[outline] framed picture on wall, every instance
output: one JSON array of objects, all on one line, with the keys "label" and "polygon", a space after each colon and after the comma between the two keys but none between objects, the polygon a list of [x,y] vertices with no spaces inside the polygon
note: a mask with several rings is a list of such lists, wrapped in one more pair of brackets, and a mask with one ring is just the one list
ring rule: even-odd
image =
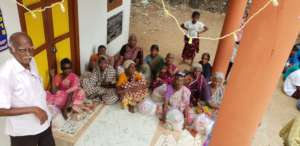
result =
[{"label": "framed picture on wall", "polygon": [[108,12],[122,5],[123,1],[124,0],[107,0],[107,6]]},{"label": "framed picture on wall", "polygon": [[109,18],[107,24],[107,44],[109,43],[122,34],[123,17],[123,13],[122,11],[117,14]]},{"label": "framed picture on wall", "polygon": [[4,21],[1,9],[0,10],[0,52],[7,49],[8,48],[8,44],[7,33],[5,28]]}]

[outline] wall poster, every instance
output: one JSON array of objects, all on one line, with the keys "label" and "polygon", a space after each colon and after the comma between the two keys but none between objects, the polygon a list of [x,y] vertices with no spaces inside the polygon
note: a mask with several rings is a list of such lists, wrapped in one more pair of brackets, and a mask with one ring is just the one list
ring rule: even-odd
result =
[{"label": "wall poster", "polygon": [[5,28],[2,12],[0,8],[0,52],[7,49],[8,48],[8,44],[7,33]]},{"label": "wall poster", "polygon": [[122,11],[117,14],[109,18],[107,24],[107,44],[109,43],[122,34],[122,30],[123,18],[123,13]]}]

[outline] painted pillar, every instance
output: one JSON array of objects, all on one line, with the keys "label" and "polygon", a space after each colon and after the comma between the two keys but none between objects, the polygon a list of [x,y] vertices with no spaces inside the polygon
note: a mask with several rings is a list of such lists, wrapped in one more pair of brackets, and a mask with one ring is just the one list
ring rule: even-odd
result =
[{"label": "painted pillar", "polygon": [[[222,36],[231,32],[239,28],[240,27],[247,3],[248,0],[229,0],[228,7],[226,14],[225,20],[223,26],[222,32]],[[213,66],[213,71],[223,72],[225,75],[233,52],[234,42],[234,38],[232,37],[227,37],[227,38],[220,40],[218,46]]]},{"label": "painted pillar", "polygon": [[[217,120],[215,127],[213,131],[210,146],[250,146],[253,138],[270,101],[273,93],[276,88],[277,83],[290,52],[300,30],[300,8],[299,10],[300,0],[280,0],[278,8],[270,5],[250,23],[246,28],[244,34],[235,64],[233,67],[231,78],[228,83],[226,89],[223,102]],[[265,4],[269,0],[254,0],[250,11],[250,15],[252,14]]]}]

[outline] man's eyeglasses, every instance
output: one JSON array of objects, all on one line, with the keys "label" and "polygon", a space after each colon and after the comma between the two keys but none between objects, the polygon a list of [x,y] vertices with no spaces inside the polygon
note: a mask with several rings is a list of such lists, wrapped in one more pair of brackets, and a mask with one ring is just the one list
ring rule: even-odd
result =
[{"label": "man's eyeglasses", "polygon": [[27,52],[31,53],[33,50],[33,48],[26,48],[22,49],[16,49],[19,53],[24,54]]}]

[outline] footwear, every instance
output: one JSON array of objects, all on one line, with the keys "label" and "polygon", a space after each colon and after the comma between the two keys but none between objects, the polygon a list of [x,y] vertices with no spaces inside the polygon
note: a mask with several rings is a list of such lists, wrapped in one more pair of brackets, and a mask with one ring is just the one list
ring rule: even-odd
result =
[{"label": "footwear", "polygon": [[128,111],[132,113],[135,113],[134,106],[130,106],[132,105],[128,106]]}]

